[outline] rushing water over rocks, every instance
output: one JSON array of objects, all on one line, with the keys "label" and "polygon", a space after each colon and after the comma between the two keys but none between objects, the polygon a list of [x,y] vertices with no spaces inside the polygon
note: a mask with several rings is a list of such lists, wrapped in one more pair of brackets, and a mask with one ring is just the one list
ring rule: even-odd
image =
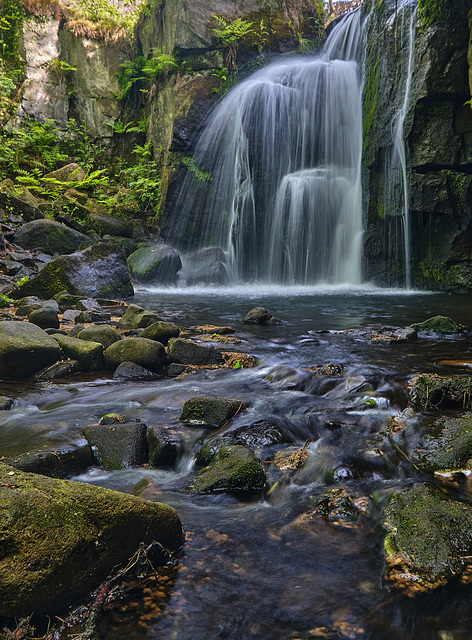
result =
[{"label": "rushing water over rocks", "polygon": [[[199,170],[187,176],[181,193],[167,219],[167,237],[171,243],[189,248],[218,246],[226,253],[231,279],[236,282],[259,281],[278,283],[361,283],[361,241],[362,231],[360,165],[362,144],[361,81],[356,61],[360,32],[360,11],[343,20],[332,32],[320,57],[287,57],[255,73],[232,89],[222,100],[207,123],[194,151]],[[202,171],[211,172],[211,181],[202,180]]]},{"label": "rushing water over rocks", "polygon": [[[103,376],[51,383],[2,383],[2,393],[16,398],[13,410],[0,412],[0,429],[3,455],[15,455],[43,447],[49,450],[82,443],[82,431],[110,411],[139,420],[151,427],[163,425],[181,433],[183,445],[176,463],[168,468],[138,467],[112,471],[96,466],[75,479],[132,493],[145,483],[148,497],[175,505],[189,537],[167,605],[153,608],[152,594],[123,603],[121,613],[115,610],[102,634],[108,640],[123,638],[206,640],[210,638],[289,640],[323,637],[380,640],[468,638],[470,623],[470,587],[456,584],[437,593],[416,596],[414,600],[390,590],[383,582],[383,511],[392,493],[429,477],[419,469],[415,450],[424,447],[430,437],[424,431],[428,416],[406,409],[408,377],[419,372],[450,374],[466,372],[472,357],[469,332],[451,336],[421,334],[419,341],[389,344],[374,339],[379,326],[403,327],[442,312],[465,324],[470,316],[470,305],[465,297],[376,290],[317,290],[302,288],[268,292],[243,289],[178,291],[137,291],[136,302],[192,332],[195,325],[209,323],[234,326],[235,347],[259,358],[255,368],[204,369],[175,380],[119,382]],[[236,432],[261,429],[269,423],[285,434],[286,442],[251,444],[264,463],[268,478],[268,491],[243,498],[227,492],[193,496],[188,489],[196,477],[198,452],[215,435],[230,439]],[[183,424],[178,420],[186,399],[204,395],[238,399],[248,406],[219,430]],[[281,319],[281,325],[243,325],[240,318],[259,301]],[[465,486],[461,498],[470,500]]]}]

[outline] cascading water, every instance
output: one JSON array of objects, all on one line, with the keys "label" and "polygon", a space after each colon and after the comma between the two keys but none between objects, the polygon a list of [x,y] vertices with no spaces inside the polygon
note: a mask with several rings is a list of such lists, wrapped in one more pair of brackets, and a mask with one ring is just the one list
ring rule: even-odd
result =
[{"label": "cascading water", "polygon": [[401,15],[401,21],[407,19],[405,9],[411,10],[411,15],[409,19],[408,38],[408,62],[406,72],[401,73],[404,85],[403,101],[394,121],[392,133],[393,146],[389,170],[387,168],[389,189],[388,199],[390,204],[399,203],[402,211],[403,225],[403,244],[405,267],[405,284],[406,288],[411,288],[411,262],[409,200],[407,165],[407,157],[404,136],[405,121],[410,103],[411,89],[414,66],[415,42],[417,6],[412,6],[411,2],[406,2],[402,8]]},{"label": "cascading water", "polygon": [[181,193],[167,218],[167,239],[177,247],[191,249],[213,246],[221,247],[226,254],[233,281],[312,284],[318,282],[359,284],[361,280],[362,225],[360,169],[362,146],[361,82],[356,61],[360,34],[360,12],[356,11],[345,18],[333,30],[320,57],[288,57],[257,72],[230,91],[215,110],[196,145],[195,158],[200,168],[211,172],[212,182],[202,182],[190,173],[186,179]]}]

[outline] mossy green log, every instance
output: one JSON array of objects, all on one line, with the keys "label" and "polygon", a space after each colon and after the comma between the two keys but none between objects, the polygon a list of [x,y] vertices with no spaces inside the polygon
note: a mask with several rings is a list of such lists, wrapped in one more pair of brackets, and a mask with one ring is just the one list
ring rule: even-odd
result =
[{"label": "mossy green log", "polygon": [[21,472],[8,465],[0,464],[0,615],[8,617],[24,617],[34,613],[38,615],[51,615],[84,598],[103,581],[112,569],[132,557],[141,543],[159,542],[166,549],[175,552],[182,546],[184,539],[181,523],[173,507],[83,483],[49,478],[40,475]]}]

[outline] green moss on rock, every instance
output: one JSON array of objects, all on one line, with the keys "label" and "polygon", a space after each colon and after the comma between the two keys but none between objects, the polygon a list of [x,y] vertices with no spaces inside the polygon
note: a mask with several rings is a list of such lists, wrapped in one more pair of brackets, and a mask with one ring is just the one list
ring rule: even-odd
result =
[{"label": "green moss on rock", "polygon": [[415,323],[409,326],[418,331],[426,331],[450,334],[459,333],[463,331],[463,328],[451,318],[439,315],[428,319],[421,323]]},{"label": "green moss on rock", "polygon": [[410,402],[416,411],[424,411],[441,406],[448,405],[459,407],[465,409],[472,409],[472,377],[468,376],[442,376],[435,374],[419,374],[412,379],[409,384],[410,394]]},{"label": "green moss on rock", "polygon": [[217,427],[221,427],[233,417],[238,412],[245,407],[244,403],[240,400],[202,396],[191,398],[184,403],[183,409],[179,419],[183,422],[198,425]]},{"label": "green moss on rock", "polygon": [[423,588],[432,588],[463,572],[470,563],[472,551],[472,506],[452,499],[441,488],[425,484],[421,484],[394,495],[385,513],[385,525],[388,532],[388,544],[384,544],[387,561],[387,577],[394,582],[398,580],[401,585],[409,584],[414,588],[418,585]]},{"label": "green moss on rock", "polygon": [[104,580],[113,567],[128,560],[135,552],[141,542],[149,543],[155,540],[171,551],[176,551],[183,543],[182,527],[175,510],[169,506],[137,498],[133,496],[77,482],[47,478],[43,476],[21,472],[1,463],[0,471],[0,615],[10,617],[23,617],[31,614],[50,615],[84,598]]},{"label": "green moss on rock", "polygon": [[250,449],[244,446],[236,445],[221,448],[209,466],[201,471],[192,488],[192,493],[206,493],[216,491],[240,491],[244,492],[260,490],[264,488],[267,478],[263,467],[260,461]]}]

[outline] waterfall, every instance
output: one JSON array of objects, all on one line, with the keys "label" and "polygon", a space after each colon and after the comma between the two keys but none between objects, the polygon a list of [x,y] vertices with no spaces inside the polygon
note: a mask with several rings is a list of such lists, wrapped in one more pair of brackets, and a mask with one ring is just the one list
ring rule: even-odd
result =
[{"label": "waterfall", "polygon": [[[355,11],[344,18],[332,31],[320,57],[289,56],[258,71],[236,86],[222,99],[205,126],[195,148],[193,172],[189,172],[171,210],[165,215],[166,239],[177,248],[188,250],[213,246],[224,250],[233,282],[255,282],[311,284],[320,282],[357,284],[361,282],[362,221],[360,169],[362,146],[361,80],[356,60],[360,34],[360,11]],[[211,172],[211,181],[199,180],[204,172]]]},{"label": "waterfall", "polygon": [[[398,7],[398,12],[390,18],[390,26],[392,33],[397,30],[400,36],[404,34],[404,47],[406,55],[399,55],[397,65],[397,88],[396,93],[399,102],[392,121],[391,150],[386,159],[385,176],[385,209],[392,215],[401,216],[402,227],[399,240],[401,244],[398,249],[399,255],[403,254],[404,268],[404,284],[408,290],[412,285],[411,270],[410,208],[409,191],[408,161],[405,140],[405,123],[410,105],[415,54],[415,42],[417,15],[417,4],[409,0],[403,0]],[[395,26],[395,20],[400,22],[398,30]]]}]

